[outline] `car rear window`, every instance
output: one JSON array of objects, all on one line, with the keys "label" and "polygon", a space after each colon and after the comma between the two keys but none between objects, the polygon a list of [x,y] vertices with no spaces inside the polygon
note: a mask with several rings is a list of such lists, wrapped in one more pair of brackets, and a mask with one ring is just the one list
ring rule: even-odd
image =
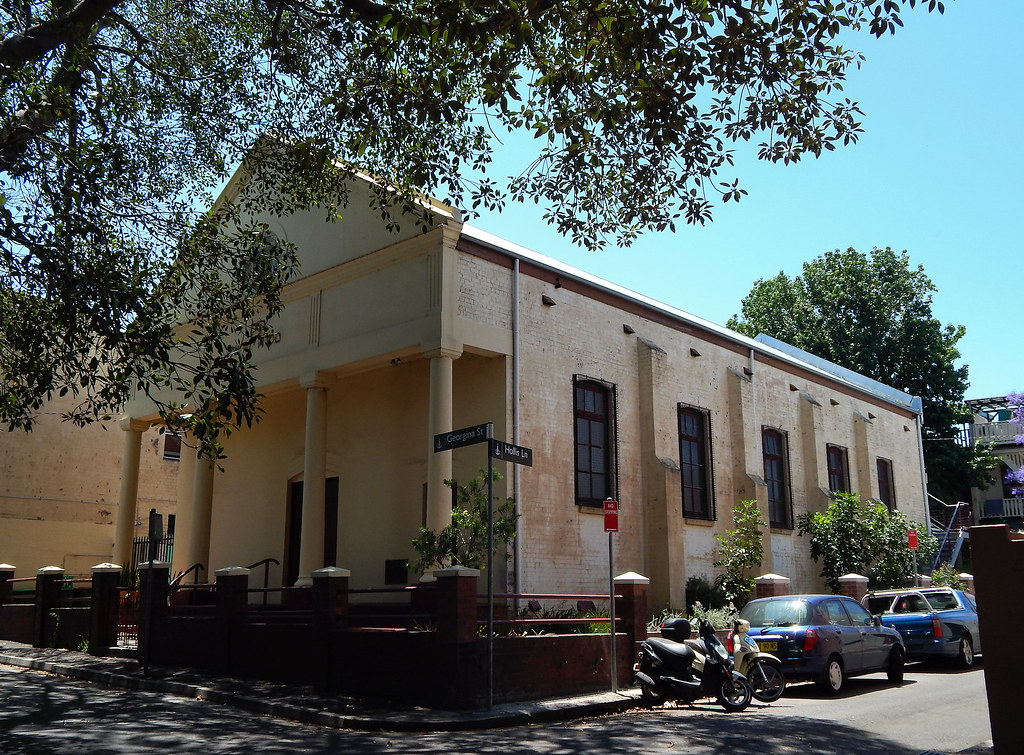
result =
[{"label": "car rear window", "polygon": [[893,600],[893,596],[872,596],[868,598],[867,610],[873,615],[885,613],[889,611]]},{"label": "car rear window", "polygon": [[960,608],[954,595],[950,593],[930,593],[932,594],[924,594],[928,602],[934,610],[947,610]]},{"label": "car rear window", "polygon": [[770,601],[748,603],[740,612],[740,618],[746,619],[754,627],[778,626],[804,626],[808,624],[809,607],[807,603],[801,600],[772,600]]}]

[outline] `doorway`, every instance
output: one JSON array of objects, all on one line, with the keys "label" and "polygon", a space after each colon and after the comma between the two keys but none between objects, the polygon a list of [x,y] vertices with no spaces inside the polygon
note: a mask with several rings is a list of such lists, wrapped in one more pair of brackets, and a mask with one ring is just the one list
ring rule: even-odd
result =
[{"label": "doorway", "polygon": [[[299,558],[301,547],[303,488],[303,481],[296,481],[289,484],[289,496],[286,555],[285,586],[294,585],[299,575]],[[324,550],[322,566],[335,566],[337,558],[338,520],[339,478],[336,476],[325,479],[324,534]]]}]

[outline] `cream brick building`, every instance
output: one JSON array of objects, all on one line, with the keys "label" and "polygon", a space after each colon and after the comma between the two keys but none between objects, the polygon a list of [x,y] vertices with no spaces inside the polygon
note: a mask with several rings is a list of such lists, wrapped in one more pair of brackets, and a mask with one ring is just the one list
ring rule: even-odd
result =
[{"label": "cream brick building", "polygon": [[[60,412],[71,407],[57,398],[46,406],[30,434],[18,431],[0,434],[0,562],[15,565],[17,577],[30,577],[43,566],[61,566],[71,575],[89,576],[91,566],[110,561],[115,537],[115,521],[118,510],[122,461],[123,435],[117,421],[99,422],[81,428],[60,419]],[[165,449],[166,439],[154,428],[140,436],[139,483],[136,498],[137,510],[129,512],[133,535],[145,535],[146,526],[134,527],[135,520],[146,521],[148,512],[154,508],[167,520],[176,510],[178,466],[175,448]]]},{"label": "cream brick building", "polygon": [[[762,569],[791,577],[793,592],[819,588],[822,582],[793,521],[803,511],[824,509],[836,487],[884,499],[918,521],[926,521],[918,400],[779,344],[752,340],[460,223],[458,211],[433,204],[436,226],[423,234],[409,222],[393,234],[361,202],[357,190],[343,220],[328,225],[317,212],[265,219],[277,235],[298,245],[303,275],[286,290],[281,341],[260,358],[258,375],[266,418],[227,439],[222,473],[193,458],[182,459],[175,571],[198,561],[212,569],[278,558],[277,584],[304,580],[325,562],[351,569],[353,588],[406,581],[399,564],[416,556],[409,542],[423,523],[437,528],[449,520],[451,496],[445,478],[467,479],[486,464],[486,445],[473,445],[435,453],[431,439],[450,430],[492,422],[496,438],[533,449],[533,466],[498,463],[505,477],[497,494],[516,496],[521,510],[520,533],[507,566],[499,558],[493,584],[521,592],[591,592],[606,587],[608,549],[601,504],[607,496],[621,501],[615,570],[650,576],[652,607],[682,606],[687,576],[714,576],[715,536],[730,528],[733,503],[754,497],[771,523]],[[153,410],[141,401],[129,407],[128,458]],[[127,512],[137,508],[127,485],[121,502]]]}]

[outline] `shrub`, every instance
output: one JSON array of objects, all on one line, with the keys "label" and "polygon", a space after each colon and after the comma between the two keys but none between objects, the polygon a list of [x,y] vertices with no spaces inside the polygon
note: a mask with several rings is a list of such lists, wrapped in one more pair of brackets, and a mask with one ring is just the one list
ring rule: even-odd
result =
[{"label": "shrub", "polygon": [[951,564],[945,563],[937,567],[933,572],[931,576],[932,581],[931,586],[936,587],[946,586],[956,589],[963,589],[964,585],[956,568]]},{"label": "shrub", "polygon": [[703,605],[713,608],[722,608],[729,602],[729,598],[721,587],[711,582],[706,575],[693,575],[688,578],[685,586],[686,602],[686,614],[690,616],[694,604],[699,602]]},{"label": "shrub", "polygon": [[760,517],[760,512],[756,500],[742,500],[733,507],[733,518],[734,528],[721,535],[714,535],[720,544],[718,558],[713,565],[725,567],[725,572],[716,579],[716,586],[720,588],[730,601],[735,601],[741,605],[745,604],[755,587],[754,578],[749,575],[749,570],[760,566],[763,556],[763,536],[761,528],[769,526]]},{"label": "shrub", "polygon": [[[419,537],[412,540],[412,545],[421,557],[415,567],[417,571],[424,572],[433,568],[443,568],[457,564],[476,569],[484,568],[487,561],[487,527],[489,502],[487,472],[481,468],[478,474],[465,485],[458,485],[452,480],[444,480],[445,484],[456,491],[456,503],[452,509],[452,522],[438,532],[421,526]],[[516,537],[515,499],[509,498],[493,509],[493,543],[495,551],[504,547]],[[499,481],[503,477],[494,471],[493,481]]]}]

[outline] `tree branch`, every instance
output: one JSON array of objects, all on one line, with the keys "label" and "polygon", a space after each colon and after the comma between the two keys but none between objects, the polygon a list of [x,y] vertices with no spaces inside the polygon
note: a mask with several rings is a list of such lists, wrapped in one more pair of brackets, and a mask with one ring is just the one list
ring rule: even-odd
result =
[{"label": "tree branch", "polygon": [[93,26],[125,0],[81,0],[70,12],[41,22],[20,33],[15,34],[0,42],[0,69],[14,69],[36,60],[59,46],[76,40],[89,33]]}]

